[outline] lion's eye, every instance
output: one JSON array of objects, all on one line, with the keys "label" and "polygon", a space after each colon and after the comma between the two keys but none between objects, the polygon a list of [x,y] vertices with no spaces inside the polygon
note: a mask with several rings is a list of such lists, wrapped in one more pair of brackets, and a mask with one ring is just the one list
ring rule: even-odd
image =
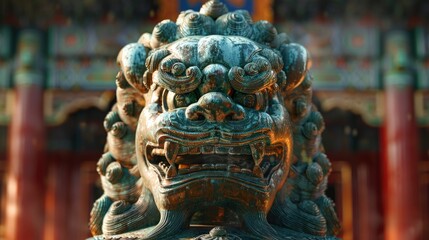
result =
[{"label": "lion's eye", "polygon": [[182,94],[178,94],[169,91],[164,99],[164,105],[165,107],[166,105],[169,110],[177,108],[186,107],[193,103],[194,103],[198,100],[196,95],[195,92],[186,93]]},{"label": "lion's eye", "polygon": [[265,91],[263,92],[258,92],[254,94],[248,94],[240,92],[236,91],[238,92],[235,92],[233,98],[235,102],[247,108],[253,108],[257,110],[263,110],[267,107],[266,100],[266,95]]}]

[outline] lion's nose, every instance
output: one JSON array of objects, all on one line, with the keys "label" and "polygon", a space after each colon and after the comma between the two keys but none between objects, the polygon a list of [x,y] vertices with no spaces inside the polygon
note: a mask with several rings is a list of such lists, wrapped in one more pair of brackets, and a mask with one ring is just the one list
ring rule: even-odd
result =
[{"label": "lion's nose", "polygon": [[232,102],[224,93],[214,92],[209,92],[200,97],[197,103],[192,104],[188,106],[185,113],[187,118],[191,120],[201,120],[205,119],[212,122],[235,121],[242,120],[245,116],[245,112],[243,107]]}]

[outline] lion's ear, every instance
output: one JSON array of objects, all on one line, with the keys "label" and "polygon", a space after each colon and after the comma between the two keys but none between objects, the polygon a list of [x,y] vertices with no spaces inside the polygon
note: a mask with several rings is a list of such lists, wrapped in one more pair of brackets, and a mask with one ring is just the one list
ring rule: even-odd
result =
[{"label": "lion's ear", "polygon": [[[278,75],[278,82],[284,101],[286,107],[290,115],[293,122],[298,122],[304,117],[308,115],[313,105],[312,102],[312,84],[313,78],[309,71],[304,77],[304,78],[299,85],[292,89],[288,89],[286,84],[282,82],[281,77],[280,79]],[[288,80],[286,77],[286,83]]]},{"label": "lion's ear", "polygon": [[131,43],[122,48],[119,53],[117,57],[117,62],[120,67],[123,74],[128,83],[133,87],[142,93],[147,93],[148,89],[144,83],[144,79],[143,76],[146,69],[145,63],[147,55],[146,49],[143,44],[137,43]]},{"label": "lion's ear", "polygon": [[286,91],[290,91],[300,85],[304,80],[307,73],[311,66],[311,62],[309,54],[307,50],[301,45],[294,43],[290,43],[288,44],[282,44],[278,49],[282,57],[284,65],[283,66],[283,71],[285,72],[287,80],[286,83]]}]

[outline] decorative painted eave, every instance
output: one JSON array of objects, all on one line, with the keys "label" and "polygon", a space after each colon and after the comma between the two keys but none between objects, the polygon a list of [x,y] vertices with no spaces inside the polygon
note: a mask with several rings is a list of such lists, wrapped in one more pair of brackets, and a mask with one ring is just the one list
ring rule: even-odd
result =
[{"label": "decorative painted eave", "polygon": [[[379,127],[383,125],[384,117],[384,109],[383,96],[384,92],[380,90],[350,91],[343,90],[317,90],[313,93],[320,102],[322,110],[325,111],[330,111],[336,108],[346,111],[352,112],[361,116],[364,122],[370,126]],[[429,90],[416,90],[414,93],[414,101],[416,120],[419,127],[429,127]]]},{"label": "decorative painted eave", "polygon": [[92,108],[97,108],[103,111],[107,111],[109,106],[110,102],[114,99],[115,95],[113,91],[75,91],[53,90],[47,90],[44,94],[44,112],[45,120],[46,124],[50,126],[59,125],[65,122],[71,114],[85,109]]},{"label": "decorative painted eave", "polygon": [[317,90],[313,93],[320,102],[323,111],[330,111],[336,108],[346,111],[352,112],[361,116],[365,123],[371,126],[377,127],[382,125],[383,119],[384,106],[383,101],[383,92],[375,90],[357,91],[348,91],[344,90],[336,91],[338,90],[324,91]]}]

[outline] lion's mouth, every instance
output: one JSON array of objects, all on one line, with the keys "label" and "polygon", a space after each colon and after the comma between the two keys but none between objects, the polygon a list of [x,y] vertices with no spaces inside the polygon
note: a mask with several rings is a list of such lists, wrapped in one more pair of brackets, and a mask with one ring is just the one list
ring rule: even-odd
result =
[{"label": "lion's mouth", "polygon": [[167,179],[171,179],[181,175],[204,171],[219,171],[246,175],[258,178],[268,179],[271,173],[278,169],[284,157],[285,147],[281,144],[270,145],[268,146],[262,141],[245,144],[227,145],[211,145],[187,146],[171,141],[167,140],[162,144],[149,144],[146,149],[147,160],[162,177]]}]

